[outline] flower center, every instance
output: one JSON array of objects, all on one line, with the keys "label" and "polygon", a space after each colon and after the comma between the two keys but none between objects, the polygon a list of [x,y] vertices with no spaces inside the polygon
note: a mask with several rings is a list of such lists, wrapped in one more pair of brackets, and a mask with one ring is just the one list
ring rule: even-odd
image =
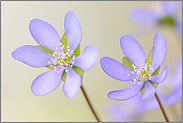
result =
[{"label": "flower center", "polygon": [[[69,49],[69,46],[67,46],[67,52],[65,48],[64,48],[64,44],[63,46],[62,43],[56,45],[56,50],[53,54],[53,57],[54,55],[55,59],[50,59],[52,60],[48,62],[48,66],[49,64],[51,68],[54,68],[57,73],[59,73],[64,70],[66,72],[67,72],[67,68],[69,67],[73,67],[75,58],[75,55],[72,55],[75,53],[73,53],[74,51]],[[66,53],[64,53],[64,49],[66,51]]]},{"label": "flower center", "polygon": [[[133,69],[132,74],[135,74],[136,76],[137,77],[132,79],[132,81],[135,83],[139,84],[141,81],[144,82],[152,79],[151,75],[154,71],[150,64],[148,66],[148,63],[145,64],[145,67],[140,61],[138,68],[137,65],[136,61],[133,65],[132,63],[132,66],[134,70]],[[127,77],[131,77],[128,73]]]}]

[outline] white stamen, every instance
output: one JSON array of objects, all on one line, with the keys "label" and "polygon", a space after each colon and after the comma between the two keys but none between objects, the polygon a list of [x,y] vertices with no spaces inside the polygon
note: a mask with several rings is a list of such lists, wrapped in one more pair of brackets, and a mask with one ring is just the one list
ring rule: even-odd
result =
[{"label": "white stamen", "polygon": [[[54,53],[53,54],[54,58],[51,58],[51,61],[47,61],[49,62],[46,64],[50,65],[51,68],[55,68],[53,69],[58,73],[59,73],[64,70],[65,70],[65,72],[69,71],[67,69],[68,66],[73,67],[74,62],[75,58],[75,55],[72,56],[74,57],[71,57],[74,51],[70,49],[69,50],[69,46],[67,46],[67,51],[65,54],[64,52],[60,53],[59,48],[63,49],[65,48],[63,44],[62,46],[62,43],[58,43],[60,44],[57,44],[55,49],[56,49]],[[59,67],[60,69],[59,71],[56,67],[56,66],[61,66]]]},{"label": "white stamen", "polygon": [[72,59],[75,60],[75,56],[74,54]]},{"label": "white stamen", "polygon": [[[134,74],[136,74],[136,77],[131,80],[135,83],[139,83],[138,84],[141,82],[138,82],[142,80],[143,82],[149,80],[151,80],[152,79],[151,74],[151,72],[149,71],[154,71],[153,68],[149,67],[149,68],[151,70],[147,70],[148,65],[149,66],[148,63],[144,63],[146,64],[144,66],[140,61],[139,66],[140,64],[140,68],[138,67],[137,66],[138,63],[136,61],[133,65],[132,63],[132,66],[134,70],[131,72]],[[129,74],[126,76],[129,77]]]}]

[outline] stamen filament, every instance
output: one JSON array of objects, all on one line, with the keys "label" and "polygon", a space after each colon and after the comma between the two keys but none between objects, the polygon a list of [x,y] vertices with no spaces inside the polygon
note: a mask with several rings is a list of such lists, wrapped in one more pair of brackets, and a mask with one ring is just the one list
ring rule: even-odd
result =
[{"label": "stamen filament", "polygon": [[[48,61],[48,66],[49,64],[51,68],[54,68],[57,73],[59,73],[64,70],[65,70],[65,72],[69,71],[66,69],[69,67],[73,67],[75,58],[75,55],[72,55],[74,51],[74,50],[69,49],[69,46],[67,46],[67,51],[66,50],[64,46],[64,45],[61,44],[63,43],[58,43],[60,44],[57,44],[55,49],[57,50],[53,53],[54,58],[50,59],[50,61]],[[63,50],[65,50],[66,51],[64,54]]]}]

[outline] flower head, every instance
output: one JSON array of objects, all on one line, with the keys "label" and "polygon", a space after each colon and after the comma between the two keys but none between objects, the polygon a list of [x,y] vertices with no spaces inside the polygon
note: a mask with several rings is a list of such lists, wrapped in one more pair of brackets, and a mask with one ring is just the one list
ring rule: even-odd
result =
[{"label": "flower head", "polygon": [[177,32],[179,36],[182,36],[182,21],[183,20],[179,19],[178,14],[179,8],[180,10],[181,2],[179,1],[164,1],[160,2],[155,2],[157,3],[151,6],[147,9],[138,8],[134,8],[130,11],[130,15],[129,13],[131,19],[138,24],[144,25],[145,26],[151,29],[155,29],[161,25],[170,26],[174,27]]},{"label": "flower head", "polygon": [[[166,54],[166,43],[163,37],[160,33],[156,33],[155,36],[154,40],[151,54],[149,58],[146,59],[145,54],[142,48],[138,42],[132,37],[128,35],[123,35],[120,40],[120,44],[123,51],[127,59],[127,61],[132,65],[129,67],[127,67],[119,62],[113,59],[108,57],[104,57],[100,59],[101,66],[104,72],[111,77],[118,80],[123,81],[131,81],[135,83],[134,86],[130,87],[129,89],[121,90],[111,91],[108,95],[109,98],[115,100],[126,100],[131,98],[135,96],[141,91],[143,92],[141,99],[146,99],[153,95],[156,91],[156,87],[153,85],[156,85],[162,83],[165,79],[169,70],[169,62],[168,64],[164,70],[160,73],[156,75],[155,72],[157,73],[159,72],[158,70],[165,58]],[[152,60],[149,60],[150,57]]]},{"label": "flower head", "polygon": [[[81,41],[82,37],[82,32],[80,24],[74,12],[71,11],[66,14],[64,22],[65,33],[62,38],[65,38],[67,45],[65,45],[60,42],[60,38],[56,30],[48,23],[39,19],[34,19],[30,21],[29,28],[30,32],[33,37],[37,43],[41,45],[41,48],[37,47],[38,46],[27,45],[17,48],[12,54],[13,58],[18,60],[28,65],[36,68],[45,67],[50,67],[50,70],[40,75],[34,80],[32,84],[31,89],[34,94],[38,96],[42,96],[47,94],[53,91],[60,85],[64,71],[66,74],[66,78],[63,87],[63,92],[67,98],[73,98],[79,90],[81,83],[81,75],[74,71],[74,67],[79,67],[83,72],[87,71],[94,65],[98,58],[98,53],[97,49],[93,46],[86,46],[82,54],[75,56],[75,52]],[[47,51],[46,53],[41,49],[46,49]]]}]

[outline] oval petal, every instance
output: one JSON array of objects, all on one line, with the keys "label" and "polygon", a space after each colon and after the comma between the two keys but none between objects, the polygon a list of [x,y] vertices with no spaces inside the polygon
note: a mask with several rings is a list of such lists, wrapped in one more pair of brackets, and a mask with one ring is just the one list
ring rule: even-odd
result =
[{"label": "oval petal", "polygon": [[123,35],[120,40],[120,44],[123,51],[128,60],[133,64],[136,62],[139,64],[140,62],[144,65],[145,65],[145,61],[146,59],[145,54],[142,48],[138,42],[132,37],[128,35]]},{"label": "oval petal", "polygon": [[182,39],[182,20],[177,20],[176,23],[176,31],[178,35],[178,37],[179,35],[181,39],[180,40]]},{"label": "oval petal", "polygon": [[181,6],[181,2],[179,1],[162,1],[162,5],[163,9],[167,16],[173,16],[173,18],[176,14],[177,16],[178,10],[179,10]]},{"label": "oval petal", "polygon": [[145,89],[143,94],[141,98],[143,100],[147,99],[154,95],[156,91],[156,87],[155,87],[148,81],[146,82],[145,83]]},{"label": "oval petal", "polygon": [[[102,57],[100,61],[101,66],[104,72],[109,76],[115,79],[122,81],[131,81],[135,76],[133,75],[131,70],[130,70],[122,64],[119,62],[111,58],[107,57]],[[131,76],[133,77],[127,77],[128,73]]]},{"label": "oval petal", "polygon": [[32,93],[37,96],[43,96],[50,93],[56,89],[60,84],[63,71],[60,73],[55,72],[55,70],[53,69],[48,71],[44,73],[43,73],[37,77],[36,78],[33,82],[31,86]]},{"label": "oval petal", "polygon": [[154,70],[158,69],[158,67],[162,64],[164,60],[166,55],[166,51],[167,49],[165,40],[161,33],[157,32],[155,35],[153,43],[153,47],[152,62],[152,67]]},{"label": "oval petal", "polygon": [[176,63],[176,67],[174,68],[173,75],[173,82],[174,80],[173,84],[175,88],[177,87],[181,87],[179,86],[183,87],[182,86],[181,83],[182,85],[182,57],[180,58],[179,59]]},{"label": "oval petal", "polygon": [[66,97],[70,99],[74,98],[78,91],[81,85],[81,76],[77,73],[70,67],[67,68],[68,70],[66,74],[66,78],[63,86],[63,91]]},{"label": "oval petal", "polygon": [[138,24],[140,24],[145,25],[149,27],[153,27],[156,26],[157,22],[158,22],[158,18],[156,14],[153,13],[153,11],[145,9],[137,8],[133,8],[132,10],[131,8],[129,15],[132,20]]},{"label": "oval petal", "polygon": [[159,84],[163,82],[164,82],[165,78],[166,79],[169,69],[170,65],[169,61],[167,65],[165,68],[160,74],[152,76],[152,77],[151,81],[155,83]]},{"label": "oval petal", "polygon": [[30,21],[29,28],[31,34],[38,44],[39,44],[45,48],[50,50],[54,52],[55,52],[56,48],[56,45],[60,43],[60,39],[59,35],[52,25],[51,25],[48,23],[42,20],[38,19],[34,19]]},{"label": "oval petal", "polygon": [[140,91],[143,85],[143,83],[139,83],[141,84],[136,84],[136,85],[127,89],[121,90],[112,91],[108,93],[108,98],[112,99],[113,100],[127,100],[132,98],[137,95]]},{"label": "oval petal", "polygon": [[29,45],[25,45],[23,46],[18,48],[12,52],[12,56],[13,58],[22,62],[32,67],[38,68],[47,66],[48,65],[48,61],[50,61],[52,57],[53,59],[54,57],[46,53],[39,48],[35,46]]},{"label": "oval petal", "polygon": [[64,26],[67,39],[67,44],[71,50],[75,50],[77,48],[81,41],[82,37],[82,30],[79,22],[76,15],[73,11],[70,11],[65,15]]},{"label": "oval petal", "polygon": [[98,58],[98,53],[97,49],[93,46],[87,46],[81,54],[75,58],[74,66],[76,66],[82,69],[84,72],[87,71],[93,67],[93,66],[96,62]]}]

